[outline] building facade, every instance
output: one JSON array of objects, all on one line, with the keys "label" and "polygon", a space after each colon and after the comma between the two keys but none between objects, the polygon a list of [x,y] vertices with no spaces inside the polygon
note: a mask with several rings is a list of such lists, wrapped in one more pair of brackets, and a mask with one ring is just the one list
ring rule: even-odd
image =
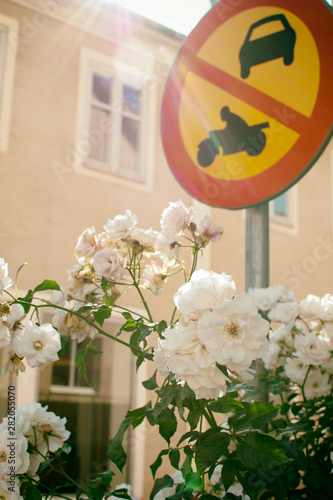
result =
[{"label": "building facade", "polygon": [[[1,255],[9,265],[12,276],[25,261],[30,265],[20,271],[19,286],[22,295],[46,278],[66,283],[66,270],[73,266],[73,253],[78,237],[85,228],[95,226],[100,232],[108,219],[129,209],[138,216],[140,227],[159,229],[160,214],[170,201],[182,200],[187,206],[193,205],[197,218],[209,214],[217,225],[223,226],[224,234],[220,244],[212,244],[199,264],[203,267],[233,275],[239,293],[245,289],[245,244],[246,210],[231,211],[203,205],[192,199],[175,180],[166,162],[160,136],[160,110],[166,78],[183,37],[104,0],[0,0],[0,134],[1,224],[0,235]],[[140,382],[150,375],[141,370],[136,374],[135,361],[122,346],[105,344],[101,339],[102,361],[90,360],[88,366],[93,386],[87,386],[75,369],[74,360],[77,347],[74,343],[64,359],[40,373],[33,370],[15,379],[19,403],[39,400],[61,416],[67,416],[74,456],[71,473],[83,479],[109,465],[106,460],[107,442],[115,433],[128,408],[143,405],[147,401]],[[270,283],[283,285],[301,299],[310,293],[321,295],[333,292],[333,145],[331,141],[314,167],[293,187],[283,195],[270,203]],[[156,458],[159,442],[154,429],[139,428],[128,440],[128,467],[115,480],[132,483],[135,497],[146,499],[152,483],[148,467]],[[162,295],[151,298],[157,320],[171,317],[172,296],[181,281],[176,279],[174,287],[166,288]],[[5,414],[7,390],[9,375],[0,378],[1,417]],[[116,332],[121,324],[121,317],[112,317],[107,326],[109,333]],[[130,296],[125,301],[140,312],[141,304]],[[1,352],[1,365],[5,363],[5,354]],[[46,313],[43,322],[52,321]]]}]

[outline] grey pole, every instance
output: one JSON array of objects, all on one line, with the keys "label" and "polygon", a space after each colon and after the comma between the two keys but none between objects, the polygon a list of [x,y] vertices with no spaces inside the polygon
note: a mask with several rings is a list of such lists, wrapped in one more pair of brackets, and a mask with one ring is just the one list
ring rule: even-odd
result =
[{"label": "grey pole", "polygon": [[[263,203],[246,209],[246,291],[251,287],[264,288],[269,286],[269,209],[268,202]],[[258,392],[256,398],[259,401],[268,401],[268,396],[267,385],[263,382],[260,387],[257,385]],[[265,369],[257,362],[255,362],[253,368],[255,368],[258,375],[265,375]]]},{"label": "grey pole", "polygon": [[260,288],[269,286],[269,217],[268,202],[266,202],[246,209],[246,291],[251,287],[258,287]]}]

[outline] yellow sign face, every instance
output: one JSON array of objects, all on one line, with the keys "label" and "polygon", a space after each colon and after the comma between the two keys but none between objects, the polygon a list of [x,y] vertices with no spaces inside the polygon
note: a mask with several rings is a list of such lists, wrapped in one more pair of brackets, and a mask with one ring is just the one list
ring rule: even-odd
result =
[{"label": "yellow sign face", "polygon": [[[195,62],[186,74],[179,109],[179,127],[184,146],[193,163],[211,177],[223,180],[240,180],[255,176],[269,169],[285,156],[296,143],[300,135],[299,120],[310,118],[316,102],[320,79],[320,69],[318,51],[311,32],[299,17],[285,9],[270,7],[255,7],[240,12],[219,26],[206,40],[196,55]],[[251,44],[260,44],[264,40],[274,40],[283,47],[283,41],[289,28],[298,34],[293,54],[284,53],[270,60],[254,61],[253,66],[247,67],[241,56],[243,52],[251,53]],[[232,144],[233,131],[237,128],[238,134],[242,128],[247,130],[246,140]],[[274,102],[285,105],[285,114],[275,111]],[[242,88],[239,92],[237,82],[241,82]],[[265,101],[267,95],[269,99],[269,107]],[[282,24],[283,17],[287,23]]]}]

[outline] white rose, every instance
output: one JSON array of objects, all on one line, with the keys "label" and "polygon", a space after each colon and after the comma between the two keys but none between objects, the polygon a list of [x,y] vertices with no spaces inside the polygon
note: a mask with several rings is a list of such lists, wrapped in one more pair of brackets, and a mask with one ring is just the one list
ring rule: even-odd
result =
[{"label": "white rose", "polygon": [[0,349],[10,344],[11,338],[9,330],[7,326],[2,323],[4,322],[0,321]]},{"label": "white rose", "polygon": [[299,303],[299,313],[302,318],[307,319],[312,319],[310,320],[317,318],[319,314],[321,303],[321,299],[318,297],[314,295],[309,294],[309,295]]},{"label": "white rose", "polygon": [[182,233],[183,230],[185,230],[192,217],[192,209],[187,209],[185,205],[180,200],[177,202],[170,202],[168,207],[163,210],[161,218],[160,223],[162,230],[162,234],[168,238],[172,238]]},{"label": "white rose", "polygon": [[325,296],[321,298],[319,317],[322,321],[333,321],[333,295],[327,294],[325,294]]},{"label": "white rose", "polygon": [[143,286],[151,291],[153,294],[158,295],[163,289],[164,283],[162,270],[160,266],[155,262],[151,260],[151,264],[145,266],[142,277],[143,281],[142,282]]},{"label": "white rose", "polygon": [[64,285],[60,285],[60,290],[54,290],[49,300],[53,305],[56,305],[62,307],[65,305],[68,298],[68,296],[67,292],[63,286]]},{"label": "white rose", "polygon": [[304,364],[300,359],[294,358],[287,358],[286,361],[285,368],[285,372],[287,376],[291,381],[301,385],[303,383],[305,376],[307,372],[308,366],[304,365]]},{"label": "white rose", "polygon": [[202,239],[207,241],[218,242],[221,238],[223,234],[223,228],[220,226],[215,226],[211,218],[207,215],[206,215],[203,220],[201,220],[197,226],[197,227],[196,231],[200,234]]},{"label": "white rose", "polygon": [[60,335],[57,330],[54,329],[51,324],[46,324],[39,326],[29,321],[28,325],[12,340],[12,348],[16,355],[21,358],[25,356],[28,363],[31,367],[42,367],[46,362],[55,361],[59,359],[57,354],[61,347]]},{"label": "white rose", "polygon": [[9,329],[12,330],[16,330],[19,325],[18,324],[19,322],[23,320],[25,316],[25,312],[23,307],[21,304],[15,303],[10,306],[11,311],[10,312],[7,316],[6,323]]},{"label": "white rose", "polygon": [[185,326],[179,321],[174,328],[169,328],[164,331],[164,339],[159,341],[159,349],[164,351],[164,360],[159,352],[158,362],[162,359],[162,368],[165,373],[165,368],[175,374],[176,379],[180,382],[186,382],[195,393],[197,398],[218,398],[221,393],[226,393],[226,377],[216,366],[215,361],[198,338],[196,330],[197,324],[193,322]]},{"label": "white rose", "polygon": [[[8,481],[8,476],[2,475],[0,473],[0,499],[3,500],[23,500],[23,498],[20,494],[20,489],[19,487],[17,478],[15,477],[14,485],[10,481],[10,485]],[[7,488],[11,488],[10,490]]]},{"label": "white rose", "polygon": [[8,264],[5,262],[3,258],[0,258],[0,292],[9,288],[13,283],[13,281],[9,278],[8,273]]},{"label": "white rose", "polygon": [[179,252],[180,244],[173,238],[166,238],[160,233],[159,233],[156,240],[155,245],[155,255],[160,258],[166,267],[171,267],[175,264],[176,260],[179,256]]},{"label": "white rose", "polygon": [[327,361],[330,357],[330,347],[329,343],[321,338],[314,332],[309,332],[305,335],[297,335],[295,338],[295,347],[296,351],[295,356],[305,364],[318,366]]},{"label": "white rose", "polygon": [[206,314],[198,320],[198,336],[202,343],[214,359],[219,363],[226,366],[230,371],[240,371],[247,370],[251,365],[253,360],[263,357],[268,351],[268,343],[267,336],[269,332],[269,323],[260,316],[257,309],[249,295],[245,294],[236,295],[233,300],[226,301],[212,312]]},{"label": "white rose", "polygon": [[220,305],[226,300],[230,300],[236,292],[236,286],[231,276],[224,273],[220,274],[200,269],[194,272],[190,280],[181,286],[174,297],[174,301],[180,313],[188,320],[195,320],[199,318],[205,313],[213,310]]},{"label": "white rose", "polygon": [[105,232],[106,230],[107,235],[114,239],[119,239],[128,237],[133,227],[137,224],[138,220],[137,216],[132,214],[131,210],[126,210],[126,213],[123,215],[119,214],[113,219],[108,219],[108,223],[104,226]]},{"label": "white rose", "polygon": [[298,305],[296,301],[291,302],[287,302],[283,303],[279,302],[268,314],[269,319],[272,321],[282,322],[287,324],[295,320],[298,314]]},{"label": "white rose", "polygon": [[144,247],[150,249],[150,251],[153,251],[159,233],[151,228],[147,230],[139,229],[141,228],[134,227],[130,232],[130,234],[131,238],[137,241]]},{"label": "white rose", "polygon": [[280,360],[279,353],[280,355],[281,348],[279,345],[274,342],[269,342],[269,346],[267,354],[262,358],[263,361],[266,369],[271,370],[275,369],[277,366]]},{"label": "white rose", "polygon": [[328,373],[323,373],[318,369],[314,369],[312,368],[308,376],[304,386],[304,391],[306,398],[310,399],[322,396],[331,392],[332,388],[330,382]]},{"label": "white rose", "polygon": [[94,227],[85,229],[82,234],[79,236],[77,244],[75,248],[75,256],[81,261],[85,261],[85,259],[88,259],[93,256],[97,249],[97,235]]},{"label": "white rose", "polygon": [[278,302],[290,302],[294,301],[293,292],[287,292],[282,285],[275,285],[265,288],[249,288],[248,293],[253,299],[255,304],[259,310],[263,311],[267,311],[275,307]]},{"label": "white rose", "polygon": [[96,273],[103,277],[107,279],[125,279],[126,273],[124,268],[125,264],[124,260],[121,258],[116,250],[106,248],[97,252],[94,256],[92,264],[94,269]]},{"label": "white rose", "polygon": [[10,473],[10,460],[14,458],[15,464],[15,473],[20,474],[24,473],[28,470],[29,464],[29,455],[27,451],[28,445],[27,439],[21,434],[17,433],[13,436],[9,435],[7,430],[2,429],[0,432],[0,474],[3,475]]}]

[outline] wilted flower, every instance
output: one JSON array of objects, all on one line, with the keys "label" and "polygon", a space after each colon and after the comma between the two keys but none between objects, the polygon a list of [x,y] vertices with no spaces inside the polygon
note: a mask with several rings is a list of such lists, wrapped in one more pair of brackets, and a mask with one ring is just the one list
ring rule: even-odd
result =
[{"label": "wilted flower", "polygon": [[10,307],[10,313],[7,315],[6,324],[11,331],[15,331],[20,327],[20,323],[24,318],[26,314],[22,305],[17,303],[13,303]]},{"label": "wilted flower", "polygon": [[182,233],[186,228],[192,217],[192,209],[187,209],[185,205],[180,200],[177,202],[170,202],[168,207],[163,210],[161,218],[160,223],[162,230],[163,235],[168,238],[172,238]]},{"label": "wilted flower", "polygon": [[196,230],[199,234],[200,235],[202,240],[207,243],[210,241],[214,242],[218,242],[221,238],[223,234],[223,228],[220,226],[215,226],[211,218],[207,215],[206,215],[203,220],[201,220],[197,226]]},{"label": "wilted flower", "polygon": [[[52,324],[60,333],[69,337],[73,340],[76,340],[80,343],[88,337],[92,338],[97,332],[96,330],[83,319],[76,315],[61,309],[58,309],[52,319]],[[78,307],[74,303],[73,308]]]},{"label": "wilted flower", "polygon": [[47,362],[55,361],[59,359],[57,354],[61,347],[60,335],[57,330],[54,329],[51,324],[46,324],[38,326],[30,321],[27,325],[12,341],[12,348],[16,355],[21,358],[26,357],[28,364],[32,367],[42,367]]},{"label": "wilted flower", "polygon": [[106,230],[107,235],[114,239],[119,239],[128,237],[130,234],[130,232],[137,223],[138,219],[136,215],[132,215],[132,211],[128,210],[127,209],[124,215],[119,214],[113,219],[108,219],[108,223],[104,226],[105,232]]},{"label": "wilted flower", "polygon": [[151,228],[147,230],[139,229],[141,228],[134,227],[130,232],[130,234],[131,238],[139,243],[143,251],[153,252],[156,241],[159,234],[157,231],[155,231]]}]

